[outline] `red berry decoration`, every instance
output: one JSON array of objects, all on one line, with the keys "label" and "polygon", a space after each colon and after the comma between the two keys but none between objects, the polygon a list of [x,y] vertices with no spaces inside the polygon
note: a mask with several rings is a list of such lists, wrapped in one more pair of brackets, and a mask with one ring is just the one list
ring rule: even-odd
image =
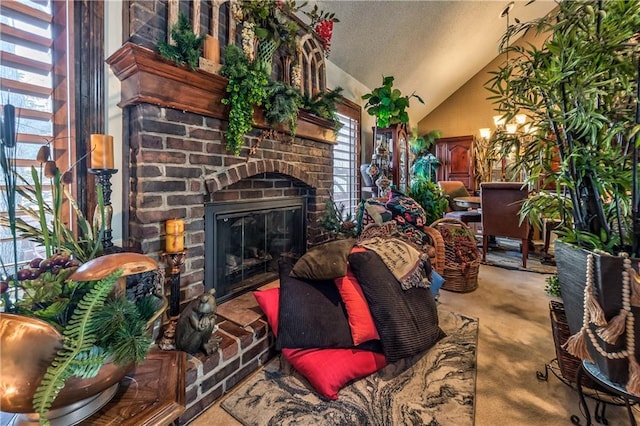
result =
[{"label": "red berry decoration", "polygon": [[6,292],[8,290],[9,286],[8,282],[6,281],[0,281],[0,294],[2,294]]}]

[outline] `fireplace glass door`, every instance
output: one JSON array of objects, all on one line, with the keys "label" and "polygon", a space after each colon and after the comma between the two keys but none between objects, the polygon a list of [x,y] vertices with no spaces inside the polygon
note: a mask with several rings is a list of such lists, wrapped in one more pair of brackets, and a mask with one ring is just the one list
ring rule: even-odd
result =
[{"label": "fireplace glass door", "polygon": [[281,257],[297,259],[304,253],[306,237],[306,219],[305,198],[297,198],[244,203],[216,203],[208,205],[206,209],[206,251],[205,255],[206,263],[205,271],[207,288],[215,287],[216,299],[221,302],[278,278],[278,262]]}]

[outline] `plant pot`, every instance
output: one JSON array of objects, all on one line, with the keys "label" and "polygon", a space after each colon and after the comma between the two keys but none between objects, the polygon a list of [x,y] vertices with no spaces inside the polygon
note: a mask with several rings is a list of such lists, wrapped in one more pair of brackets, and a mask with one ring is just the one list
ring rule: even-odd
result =
[{"label": "plant pot", "polygon": [[[586,283],[587,257],[591,252],[557,240],[555,244],[555,254],[559,283],[570,332],[572,335],[580,331],[583,321],[584,290]],[[593,253],[594,257],[594,276],[593,289],[594,295],[604,312],[607,322],[619,313],[622,307],[622,283],[623,257],[604,255]],[[587,337],[587,344],[590,355],[602,373],[612,381],[624,385],[628,378],[628,361],[624,359],[609,359],[599,354]],[[636,360],[640,352],[640,308],[632,306],[631,310],[635,318],[635,348]],[[608,352],[616,352],[626,348],[626,335],[622,334],[615,345],[608,344],[597,337],[598,343]],[[590,324],[591,329],[595,331],[597,326]]]},{"label": "plant pot", "polygon": [[[62,345],[62,335],[52,326],[41,320],[25,316],[1,313],[0,318],[0,404],[3,412],[20,414],[13,423],[17,425],[39,425],[39,417],[34,411],[32,403],[33,395],[40,383],[48,366],[55,357],[57,351]],[[133,363],[122,366],[106,361],[97,376],[89,379],[71,378],[66,381],[65,385],[56,398],[47,417],[53,426],[66,426],[77,423],[90,416],[110,401],[116,393],[119,382],[135,367]],[[154,316],[147,323],[147,329],[151,334],[167,307],[168,303],[165,297],[161,297],[159,307]]]}]

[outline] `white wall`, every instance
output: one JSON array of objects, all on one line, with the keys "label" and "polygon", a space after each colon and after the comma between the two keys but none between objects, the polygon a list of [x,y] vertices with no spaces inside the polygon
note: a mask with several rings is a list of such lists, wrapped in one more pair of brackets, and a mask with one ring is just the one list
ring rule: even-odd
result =
[{"label": "white wall", "polygon": [[[122,240],[123,230],[122,218],[123,202],[123,183],[122,144],[123,138],[122,109],[116,105],[120,100],[120,82],[105,62],[105,77],[106,81],[105,94],[107,101],[105,123],[105,133],[114,136],[114,157],[115,167],[120,171],[111,177],[112,193],[111,200],[114,214],[112,222],[113,244],[120,246],[124,244]],[[106,0],[105,5],[105,60],[122,45],[121,35],[123,30],[122,21],[122,9],[123,5],[121,0]]]}]

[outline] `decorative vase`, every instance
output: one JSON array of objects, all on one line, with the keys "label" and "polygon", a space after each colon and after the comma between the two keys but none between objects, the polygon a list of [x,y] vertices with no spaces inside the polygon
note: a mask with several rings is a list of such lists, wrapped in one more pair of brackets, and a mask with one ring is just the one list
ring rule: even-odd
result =
[{"label": "decorative vase", "polygon": [[[39,415],[35,413],[32,403],[33,395],[40,383],[49,365],[55,357],[57,351],[62,345],[62,336],[53,326],[39,319],[18,315],[2,313],[0,319],[0,406],[3,412],[18,414],[12,425],[40,425]],[[73,378],[68,379],[52,405],[47,417],[52,426],[68,426],[79,422],[93,414],[109,402],[116,393],[120,381],[134,368],[134,364],[121,366],[111,362],[105,362],[97,376],[89,379]],[[163,296],[159,298],[161,305],[154,315],[147,323],[147,331],[152,332],[168,305],[167,299]]]},{"label": "decorative vase", "polygon": [[[593,253],[579,247],[556,240],[555,245],[555,255],[561,295],[563,301],[570,333],[574,335],[581,330],[583,323],[586,278],[585,271],[587,270],[588,256],[593,255],[594,265],[592,285],[594,297],[604,312],[605,319],[609,321],[619,313],[622,307],[623,296],[622,273],[624,266],[622,257],[603,254]],[[610,359],[600,354],[587,337],[587,346],[590,356],[603,374],[612,381],[621,384],[627,383],[628,377],[628,360],[624,358],[620,359]],[[589,326],[596,337],[598,344],[609,353],[624,350],[626,346],[626,334],[621,335],[615,344],[606,343],[596,334],[596,325],[590,324]],[[631,311],[635,319],[634,331],[635,339],[635,355],[637,360],[640,353],[640,308],[632,305]],[[631,264],[637,264],[636,260]]]}]

